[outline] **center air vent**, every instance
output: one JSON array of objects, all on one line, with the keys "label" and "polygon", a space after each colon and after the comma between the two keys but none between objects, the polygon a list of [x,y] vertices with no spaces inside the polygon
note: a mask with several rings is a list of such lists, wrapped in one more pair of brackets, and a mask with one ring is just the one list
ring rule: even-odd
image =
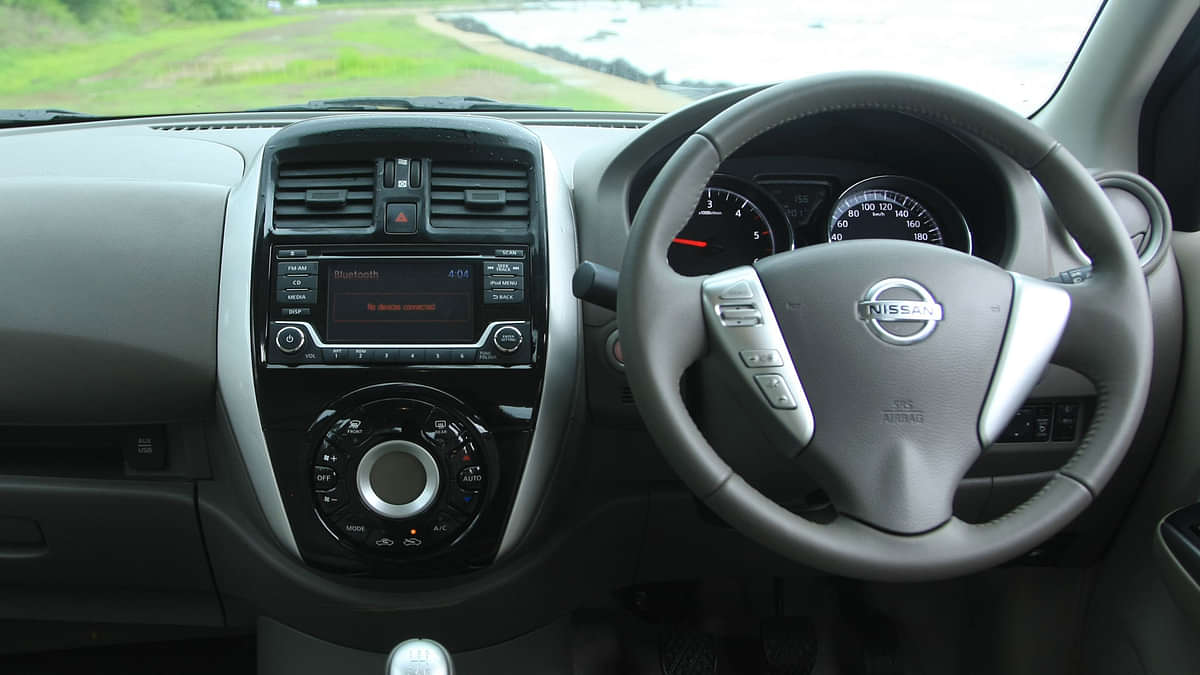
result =
[{"label": "center air vent", "polygon": [[530,222],[530,200],[528,171],[508,165],[435,163],[432,167],[430,180],[431,198],[429,215],[431,228],[458,229],[527,229]]},{"label": "center air vent", "polygon": [[374,162],[337,164],[289,164],[281,166],[275,192],[273,225],[278,229],[348,228],[373,227],[375,174]]}]

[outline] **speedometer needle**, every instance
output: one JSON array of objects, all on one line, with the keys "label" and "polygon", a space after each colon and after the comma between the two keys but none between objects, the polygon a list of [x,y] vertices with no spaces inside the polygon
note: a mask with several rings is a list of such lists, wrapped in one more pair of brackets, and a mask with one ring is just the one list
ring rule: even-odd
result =
[{"label": "speedometer needle", "polygon": [[673,243],[690,246],[701,248],[704,248],[708,246],[708,242],[677,237],[673,239]]}]

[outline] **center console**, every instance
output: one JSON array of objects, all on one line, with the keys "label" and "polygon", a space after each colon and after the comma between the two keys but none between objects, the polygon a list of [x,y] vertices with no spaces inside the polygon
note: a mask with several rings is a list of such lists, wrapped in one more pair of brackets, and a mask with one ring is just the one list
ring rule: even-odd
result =
[{"label": "center console", "polygon": [[[253,439],[239,438],[259,498],[280,539],[308,564],[331,572],[380,577],[440,577],[486,566],[520,537],[535,503],[547,459],[536,455],[554,445],[567,413],[551,410],[547,387],[550,335],[551,226],[548,222],[546,170],[540,140],[523,127],[499,120],[450,116],[380,115],[315,119],[286,127],[270,140],[262,153],[248,301],[255,404],[265,457],[253,457]],[[574,238],[560,258],[573,267]]]}]

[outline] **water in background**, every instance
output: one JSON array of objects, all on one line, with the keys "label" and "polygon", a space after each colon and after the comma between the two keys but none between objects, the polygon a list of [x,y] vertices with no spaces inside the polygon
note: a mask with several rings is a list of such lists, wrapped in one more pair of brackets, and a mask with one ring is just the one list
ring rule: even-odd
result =
[{"label": "water in background", "polygon": [[831,71],[870,69],[916,73],[968,87],[1026,114],[1035,111],[1054,91],[1097,11],[1098,0],[1007,0],[1001,3],[978,0],[722,0],[654,2],[580,0],[523,3],[509,8],[454,13],[469,18],[509,41],[529,47],[556,47],[579,57],[610,62],[620,59],[671,88],[703,94],[721,85],[769,82]]}]

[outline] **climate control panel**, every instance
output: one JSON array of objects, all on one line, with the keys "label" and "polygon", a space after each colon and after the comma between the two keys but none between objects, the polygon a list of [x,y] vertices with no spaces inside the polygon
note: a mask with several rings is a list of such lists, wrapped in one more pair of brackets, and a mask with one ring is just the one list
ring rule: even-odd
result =
[{"label": "climate control panel", "polygon": [[490,434],[469,412],[413,398],[395,397],[375,400],[335,414],[316,425],[319,440],[312,458],[311,486],[314,505],[330,535],[357,552],[403,560],[427,556],[450,547],[469,530],[488,500],[489,489],[497,471]]}]

